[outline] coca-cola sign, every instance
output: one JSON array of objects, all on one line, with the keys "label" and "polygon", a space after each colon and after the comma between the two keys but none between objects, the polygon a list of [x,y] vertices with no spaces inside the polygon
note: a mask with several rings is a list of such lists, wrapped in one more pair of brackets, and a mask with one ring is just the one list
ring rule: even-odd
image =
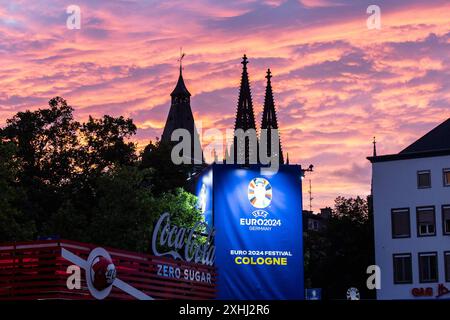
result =
[{"label": "coca-cola sign", "polygon": [[[215,230],[211,227],[206,235],[202,233],[206,226],[206,222],[198,222],[191,228],[180,227],[171,224],[169,212],[161,215],[154,228],[152,238],[152,250],[154,255],[159,256],[170,256],[176,259],[180,259],[185,261],[198,263],[210,266],[214,264],[215,258],[215,251],[214,240]],[[199,240],[203,237],[203,241]]]}]

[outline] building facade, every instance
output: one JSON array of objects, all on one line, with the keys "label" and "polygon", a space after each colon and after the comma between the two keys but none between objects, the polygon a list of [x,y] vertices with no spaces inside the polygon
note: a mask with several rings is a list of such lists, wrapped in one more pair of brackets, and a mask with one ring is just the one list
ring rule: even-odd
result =
[{"label": "building facade", "polygon": [[450,118],[399,153],[390,155],[375,156],[367,158],[372,162],[372,183],[375,237],[375,262],[381,269],[381,289],[377,291],[377,299],[450,299],[450,279]]},{"label": "building facade", "polygon": [[302,210],[303,216],[303,231],[306,235],[311,232],[322,232],[326,230],[328,225],[328,222],[331,217],[332,213],[332,209],[330,207],[320,208],[320,213],[315,214],[311,211],[307,210]]}]

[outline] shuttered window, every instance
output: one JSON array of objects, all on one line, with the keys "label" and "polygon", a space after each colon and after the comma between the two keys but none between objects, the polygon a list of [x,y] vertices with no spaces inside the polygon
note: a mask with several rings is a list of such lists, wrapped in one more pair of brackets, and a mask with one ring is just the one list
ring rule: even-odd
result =
[{"label": "shuttered window", "polygon": [[433,207],[419,207],[421,208],[417,208],[417,232],[418,236],[433,236],[436,234],[435,219],[435,208]]},{"label": "shuttered window", "polygon": [[410,212],[408,208],[404,209],[393,209],[391,212],[392,233],[392,237],[395,238],[406,238],[410,237]]}]

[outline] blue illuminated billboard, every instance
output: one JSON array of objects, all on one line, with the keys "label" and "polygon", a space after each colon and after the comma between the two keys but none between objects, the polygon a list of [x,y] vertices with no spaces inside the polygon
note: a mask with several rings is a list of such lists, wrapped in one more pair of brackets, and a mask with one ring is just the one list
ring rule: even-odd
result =
[{"label": "blue illuminated billboard", "polygon": [[212,208],[213,202],[213,196],[212,191],[213,191],[212,187],[213,171],[212,166],[205,169],[197,180],[196,185],[196,194],[198,198],[198,208],[202,214],[206,223],[210,226],[213,226]]},{"label": "blue illuminated billboard", "polygon": [[211,178],[211,191],[206,193],[212,195],[212,222],[216,230],[216,265],[218,272],[218,299],[304,299],[303,263],[301,166],[282,165],[277,173],[272,175],[261,175],[260,166],[243,167],[231,165],[219,165],[215,164],[207,171]]}]

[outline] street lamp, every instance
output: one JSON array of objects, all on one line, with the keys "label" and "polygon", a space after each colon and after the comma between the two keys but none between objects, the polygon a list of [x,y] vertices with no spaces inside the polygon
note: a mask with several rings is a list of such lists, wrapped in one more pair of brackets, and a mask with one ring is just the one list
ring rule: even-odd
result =
[{"label": "street lamp", "polygon": [[313,172],[313,169],[314,167],[311,163],[308,168],[309,169],[301,169],[301,178],[303,179],[305,177],[305,173],[308,172]]}]

